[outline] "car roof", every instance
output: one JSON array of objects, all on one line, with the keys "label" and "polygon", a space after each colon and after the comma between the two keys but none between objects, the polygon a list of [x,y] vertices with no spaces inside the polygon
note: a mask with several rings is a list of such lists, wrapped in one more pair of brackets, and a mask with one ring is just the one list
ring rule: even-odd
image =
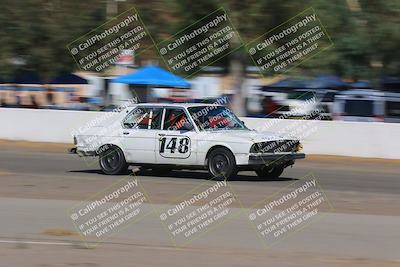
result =
[{"label": "car roof", "polygon": [[143,106],[150,107],[148,106],[161,107],[177,107],[186,108],[192,107],[211,106],[222,106],[222,105],[217,103],[213,104],[192,103],[140,103],[133,106]]}]

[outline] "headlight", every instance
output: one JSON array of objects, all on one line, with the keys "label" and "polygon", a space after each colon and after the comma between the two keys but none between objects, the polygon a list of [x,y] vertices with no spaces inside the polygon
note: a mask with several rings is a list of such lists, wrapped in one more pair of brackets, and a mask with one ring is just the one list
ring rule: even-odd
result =
[{"label": "headlight", "polygon": [[296,150],[296,152],[298,152],[302,150],[303,149],[303,145],[299,142],[297,145]]}]

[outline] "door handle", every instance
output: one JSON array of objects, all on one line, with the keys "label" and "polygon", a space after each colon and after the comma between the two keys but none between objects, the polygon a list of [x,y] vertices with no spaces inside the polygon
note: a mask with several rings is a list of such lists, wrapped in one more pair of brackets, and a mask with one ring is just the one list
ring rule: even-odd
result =
[{"label": "door handle", "polygon": [[159,134],[160,138],[161,137],[165,136],[165,134]]},{"label": "door handle", "polygon": [[129,135],[129,132],[123,132],[124,135]]}]

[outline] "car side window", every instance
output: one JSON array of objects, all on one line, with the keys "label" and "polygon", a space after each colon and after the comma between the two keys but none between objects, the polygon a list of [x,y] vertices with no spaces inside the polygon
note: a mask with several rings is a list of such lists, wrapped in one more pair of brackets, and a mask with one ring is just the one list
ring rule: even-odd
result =
[{"label": "car side window", "polygon": [[124,128],[131,129],[161,129],[161,125],[162,109],[160,108],[136,108],[127,115],[123,122],[123,124]]},{"label": "car side window", "polygon": [[151,111],[150,129],[161,129],[161,124],[163,109],[161,108],[153,108]]},{"label": "car side window", "polygon": [[183,130],[190,130],[194,129],[184,110],[183,109],[179,109],[167,108],[165,114],[164,125],[163,129],[166,130],[178,130],[176,131]]}]

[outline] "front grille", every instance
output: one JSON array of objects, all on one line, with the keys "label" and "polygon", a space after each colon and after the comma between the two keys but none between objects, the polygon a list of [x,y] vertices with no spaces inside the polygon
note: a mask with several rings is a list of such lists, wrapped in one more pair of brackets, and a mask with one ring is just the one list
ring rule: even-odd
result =
[{"label": "front grille", "polygon": [[270,153],[289,152],[296,152],[298,149],[299,144],[300,144],[298,140],[277,140],[275,141],[270,141],[257,143],[253,144],[250,150],[250,153]]}]

